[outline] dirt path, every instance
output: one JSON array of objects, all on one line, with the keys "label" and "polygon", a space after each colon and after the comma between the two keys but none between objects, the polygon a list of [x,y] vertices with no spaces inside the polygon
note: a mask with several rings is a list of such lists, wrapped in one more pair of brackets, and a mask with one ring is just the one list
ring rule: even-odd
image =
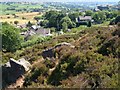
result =
[{"label": "dirt path", "polygon": [[52,73],[55,69],[59,63],[59,60],[56,60],[55,65],[56,66],[51,69],[49,69],[49,73]]},{"label": "dirt path", "polygon": [[36,65],[36,64],[41,62],[45,60],[42,58],[41,58],[37,60],[32,64],[32,66]]}]

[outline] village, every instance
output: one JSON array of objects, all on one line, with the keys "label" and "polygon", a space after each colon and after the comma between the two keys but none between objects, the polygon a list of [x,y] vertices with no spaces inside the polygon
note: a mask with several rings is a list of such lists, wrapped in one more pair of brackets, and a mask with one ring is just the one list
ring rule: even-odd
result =
[{"label": "village", "polygon": [[[42,37],[43,36],[44,37],[49,36],[53,36],[53,34],[52,34],[50,29],[42,27],[38,24],[39,23],[41,22],[37,22],[37,24],[35,25],[30,25],[32,26],[28,28],[28,30],[22,32],[19,34],[23,36],[25,41],[27,41],[30,36],[37,35]],[[76,18],[76,22],[82,25],[87,25],[83,23],[86,22],[86,21],[91,23],[91,22],[95,21],[91,19],[93,18],[90,16],[78,16],[80,17]],[[25,24],[23,25],[18,25],[15,27],[22,29],[24,29],[28,26]],[[64,34],[63,30],[61,30],[57,32],[57,35],[61,35]],[[68,29],[67,32],[68,30],[68,32],[72,30]]]}]

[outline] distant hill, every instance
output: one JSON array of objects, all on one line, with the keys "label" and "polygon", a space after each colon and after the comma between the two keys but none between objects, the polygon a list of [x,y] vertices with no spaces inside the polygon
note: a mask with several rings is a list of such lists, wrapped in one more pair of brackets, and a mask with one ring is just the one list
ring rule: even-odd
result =
[{"label": "distant hill", "polygon": [[[19,0],[20,3],[21,2],[118,2],[120,0],[92,0],[88,1],[80,0],[65,0],[67,1],[63,0]],[[19,2],[15,0],[14,0],[0,0],[0,2]]]}]

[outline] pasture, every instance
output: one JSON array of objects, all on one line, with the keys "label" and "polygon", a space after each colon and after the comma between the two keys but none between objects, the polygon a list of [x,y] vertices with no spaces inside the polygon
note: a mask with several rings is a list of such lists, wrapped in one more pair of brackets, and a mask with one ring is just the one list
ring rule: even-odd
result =
[{"label": "pasture", "polygon": [[0,10],[3,12],[0,12],[0,15],[5,15],[14,14],[18,12],[18,13],[21,12],[34,12],[34,9],[41,9],[42,8],[42,4],[40,3],[34,3],[36,4],[30,3],[24,3],[20,2],[16,3],[12,2],[10,3],[0,3]]}]

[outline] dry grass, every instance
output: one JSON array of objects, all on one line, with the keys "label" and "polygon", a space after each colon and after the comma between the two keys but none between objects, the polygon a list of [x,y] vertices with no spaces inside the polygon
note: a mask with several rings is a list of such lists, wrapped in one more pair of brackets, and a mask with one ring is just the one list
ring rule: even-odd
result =
[{"label": "dry grass", "polygon": [[[28,22],[29,21],[31,21],[33,23],[37,22],[34,20],[35,15],[36,16],[40,16],[39,12],[34,12],[30,13],[16,13],[16,16],[19,16],[16,18],[15,19],[13,15],[0,15],[0,22],[3,22],[14,23],[14,21],[18,21],[20,25],[21,24],[24,24]],[[26,19],[21,19],[24,17]],[[41,13],[41,15],[42,15],[42,14]]]}]

